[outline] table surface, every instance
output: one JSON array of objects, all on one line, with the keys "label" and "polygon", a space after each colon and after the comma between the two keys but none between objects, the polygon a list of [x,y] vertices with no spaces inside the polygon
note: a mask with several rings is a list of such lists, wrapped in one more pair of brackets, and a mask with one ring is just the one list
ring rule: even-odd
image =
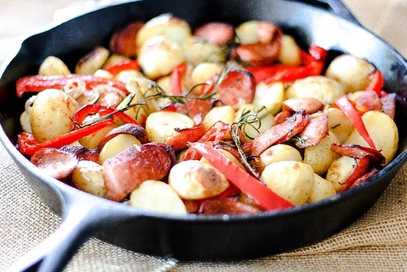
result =
[{"label": "table surface", "polygon": [[[235,263],[190,263],[169,259],[162,259],[128,251],[93,238],[84,244],[67,266],[66,271],[240,271],[267,271],[271,270],[290,271],[407,271],[407,178],[407,167],[403,167],[379,200],[367,213],[356,222],[341,232],[315,245],[286,253],[259,259]],[[61,224],[61,219],[42,203],[32,190],[1,144],[0,146],[0,271],[6,270],[27,252],[51,234]],[[17,45],[22,34],[43,26],[53,21],[61,19],[68,14],[60,11],[70,5],[72,11],[77,3],[69,0],[22,0],[18,1],[0,0],[0,64]],[[403,0],[363,0],[357,1],[343,0],[362,25],[389,43],[405,56],[407,56],[407,35],[406,28],[407,2]],[[89,7],[90,1],[82,1],[85,7]],[[110,1],[106,0],[98,2],[106,3]]]}]

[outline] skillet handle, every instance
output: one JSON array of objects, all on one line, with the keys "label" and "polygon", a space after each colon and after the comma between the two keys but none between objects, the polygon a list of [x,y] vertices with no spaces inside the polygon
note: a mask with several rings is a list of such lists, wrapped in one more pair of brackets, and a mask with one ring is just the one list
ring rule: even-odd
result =
[{"label": "skillet handle", "polygon": [[98,201],[93,202],[85,199],[77,198],[73,201],[68,200],[65,212],[65,219],[56,231],[20,259],[9,271],[40,271],[45,272],[62,271],[82,244],[104,227],[114,222],[117,222],[117,217],[110,215],[108,211],[101,209]]},{"label": "skillet handle", "polygon": [[360,25],[359,21],[356,18],[341,0],[288,0],[290,1],[294,1],[301,2],[309,4],[320,7],[325,9],[330,10],[334,13],[358,25]]}]

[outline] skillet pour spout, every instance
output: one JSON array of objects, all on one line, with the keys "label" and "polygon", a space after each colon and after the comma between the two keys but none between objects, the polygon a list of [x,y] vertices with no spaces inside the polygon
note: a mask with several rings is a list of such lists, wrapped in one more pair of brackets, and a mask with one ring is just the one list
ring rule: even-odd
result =
[{"label": "skillet pour spout", "polygon": [[[407,124],[403,119],[407,114],[407,61],[389,45],[362,27],[340,0],[313,1],[257,0],[190,0],[142,0],[131,1],[102,8],[79,16],[63,23],[53,25],[24,39],[18,52],[2,65],[0,72],[0,111],[1,121],[0,140],[34,190],[46,205],[63,217],[63,222],[58,230],[19,261],[10,271],[61,271],[81,245],[92,236],[129,250],[156,256],[169,257],[182,260],[217,261],[242,260],[267,256],[291,250],[318,242],[338,232],[359,218],[375,203],[407,159]],[[111,34],[117,29],[136,19],[145,21],[163,13],[171,13],[186,20],[194,27],[210,21],[225,21],[235,25],[248,20],[268,20],[280,26],[286,31],[299,39],[305,47],[313,43],[329,50],[330,58],[342,51],[368,60],[384,73],[386,91],[397,93],[396,121],[399,131],[399,149],[396,158],[376,175],[361,186],[321,201],[278,212],[266,212],[254,215],[226,216],[205,216],[191,215],[179,217],[144,212],[128,206],[87,194],[50,177],[45,176],[15,148],[16,135],[20,132],[19,117],[24,108],[24,102],[15,96],[15,83],[18,78],[37,73],[39,65],[49,55],[57,56],[72,66],[71,60],[76,60],[98,45],[107,45]]]}]

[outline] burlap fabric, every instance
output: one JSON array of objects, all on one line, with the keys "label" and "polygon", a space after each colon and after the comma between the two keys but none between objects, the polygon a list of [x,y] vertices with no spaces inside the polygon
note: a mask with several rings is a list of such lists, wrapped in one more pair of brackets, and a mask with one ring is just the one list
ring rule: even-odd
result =
[{"label": "burlap fabric", "polygon": [[[249,271],[407,271],[407,164],[401,170],[375,205],[355,223],[339,233],[315,245],[275,256],[255,260],[232,263],[188,263],[170,259],[162,259],[128,251],[95,239],[88,241],[77,253],[67,267],[65,271]],[[4,271],[22,256],[54,231],[62,221],[36,196],[1,144],[0,146],[0,271]],[[55,9],[65,5],[70,1],[16,1],[9,2],[0,0],[0,63],[18,41],[17,36],[21,33],[49,22]],[[382,35],[407,56],[407,45],[399,37],[407,34],[402,31],[402,14],[407,14],[407,4],[403,0],[395,1],[355,1],[344,1],[365,25],[369,24],[371,30]],[[387,31],[384,25],[391,26],[392,31]],[[33,9],[40,12],[33,14]]]}]

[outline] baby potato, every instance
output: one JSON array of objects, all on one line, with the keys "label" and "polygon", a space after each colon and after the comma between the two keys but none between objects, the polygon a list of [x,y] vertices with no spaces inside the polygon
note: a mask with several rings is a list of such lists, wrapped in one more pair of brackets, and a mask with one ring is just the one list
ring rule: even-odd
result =
[{"label": "baby potato", "polygon": [[367,87],[370,82],[369,76],[375,68],[371,63],[363,59],[348,54],[344,54],[337,57],[332,61],[328,67],[325,75],[340,82],[346,86],[346,93],[363,90]]},{"label": "baby potato", "polygon": [[141,142],[134,136],[129,134],[120,134],[111,139],[105,144],[100,152],[99,158],[99,162],[101,165],[108,159],[115,156],[129,147],[135,145],[140,146]]},{"label": "baby potato", "polygon": [[182,48],[176,43],[170,40],[163,36],[156,36],[146,41],[140,49],[138,57],[138,61],[144,72],[147,77],[151,79],[155,79],[164,76],[168,75],[176,66],[184,62],[185,60],[184,54]]},{"label": "baby potato", "polygon": [[288,65],[300,65],[301,63],[301,58],[300,49],[295,40],[293,37],[283,34],[281,40],[281,48],[278,57],[278,61],[283,64]]},{"label": "baby potato", "polygon": [[318,201],[327,198],[336,194],[336,191],[331,182],[328,181],[320,176],[316,174],[314,176],[314,184],[312,192],[308,200],[306,201],[309,203]]},{"label": "baby potato", "polygon": [[225,50],[221,47],[215,44],[201,41],[192,37],[187,39],[185,43],[182,46],[186,61],[188,63],[194,66],[196,66],[204,62],[208,62],[219,63],[225,61],[227,55]]},{"label": "baby potato", "polygon": [[[191,87],[196,85],[199,84],[205,83],[210,80],[216,75],[221,73],[222,68],[219,64],[211,62],[204,62],[199,64],[192,70],[191,77],[190,81]],[[194,87],[193,92],[197,94],[201,94],[201,88],[195,88]]]},{"label": "baby potato", "polygon": [[234,121],[235,116],[235,112],[232,106],[222,106],[218,107],[215,107],[210,110],[206,115],[203,120],[204,126],[206,131],[207,130],[214,124],[219,121],[222,121],[227,124],[232,124]]},{"label": "baby potato", "polygon": [[38,75],[44,76],[63,75],[68,75],[71,73],[69,69],[65,63],[60,59],[54,56],[48,56],[42,63],[39,68]]},{"label": "baby potato", "polygon": [[330,129],[336,136],[339,142],[340,143],[344,143],[352,131],[354,127],[350,120],[346,116],[340,109],[336,108],[331,108],[327,109],[326,113],[328,117],[328,125]]},{"label": "baby potato", "polygon": [[356,161],[352,158],[347,156],[342,156],[337,159],[333,161],[327,172],[326,176],[326,180],[330,181],[337,192],[341,189],[342,186],[346,181],[355,166]]},{"label": "baby potato", "polygon": [[257,34],[257,28],[260,22],[256,20],[252,20],[250,21],[243,22],[243,23],[236,27],[235,32],[236,32],[237,42],[243,45],[246,44],[253,44],[259,42]]},{"label": "baby potato", "polygon": [[33,134],[37,141],[41,143],[52,139],[67,133],[71,131],[71,118],[77,111],[79,107],[78,103],[71,97],[62,91],[57,89],[47,89],[37,94],[35,101],[34,100],[30,114],[30,123]]},{"label": "baby potato", "polygon": [[102,68],[104,64],[107,60],[109,58],[110,52],[109,50],[101,46],[98,46],[93,50],[89,53],[80,59],[75,67],[75,74],[89,75],[93,75],[97,70]]},{"label": "baby potato", "polygon": [[252,104],[259,108],[264,106],[270,113],[274,115],[278,113],[281,109],[284,98],[284,86],[282,82],[276,82],[267,84],[262,82],[256,85],[256,89],[254,98]]},{"label": "baby potato", "polygon": [[173,14],[165,13],[151,19],[142,26],[139,30],[136,37],[136,48],[141,48],[146,41],[155,36],[165,36],[167,39],[180,45],[184,43],[187,38],[191,36],[191,31],[189,25],[186,21],[172,15]]},{"label": "baby potato", "polygon": [[[368,132],[375,145],[376,149],[381,150],[382,155],[387,159],[385,165],[389,163],[394,157],[397,151],[399,138],[398,133],[398,129],[393,119],[386,114],[382,112],[376,111],[368,111],[362,116],[362,120]],[[356,129],[354,129],[345,142],[345,144],[356,144],[364,146],[369,146],[366,142],[360,135]]]},{"label": "baby potato", "polygon": [[304,150],[304,158],[303,162],[311,166],[316,174],[321,175],[321,176],[325,174],[330,166],[332,162],[335,158],[335,153],[331,149],[331,147],[334,142],[330,136],[327,136],[321,140],[317,145],[313,146],[306,147]]},{"label": "baby potato", "polygon": [[20,123],[23,130],[23,131],[32,133],[32,131],[30,121],[30,114],[25,111],[20,115]]},{"label": "baby potato", "polygon": [[75,186],[80,189],[91,194],[102,197],[107,198],[107,190],[104,183],[103,174],[102,175],[103,170],[102,166],[92,161],[81,160],[73,172],[72,177],[72,181]]},{"label": "baby potato", "polygon": [[106,135],[109,132],[114,128],[118,127],[117,126],[116,124],[111,124],[113,125],[109,125],[89,135],[85,136],[80,139],[79,138],[79,143],[83,146],[89,149],[93,149],[97,147],[100,142]]},{"label": "baby potato", "polygon": [[280,161],[295,161],[302,162],[302,158],[300,152],[295,148],[289,145],[285,144],[278,144],[270,147],[264,151],[260,154],[261,165],[266,166],[273,163]]},{"label": "baby potato", "polygon": [[175,165],[171,170],[169,174],[168,181],[169,185],[174,189],[181,198],[186,199],[204,199],[218,195],[229,187],[229,183],[226,177],[221,172],[211,165],[197,160],[190,160],[186,161],[183,161]]},{"label": "baby potato", "polygon": [[191,118],[186,115],[176,112],[171,112],[157,111],[159,112],[154,112],[150,114],[147,118],[146,123],[146,129],[149,140],[153,142],[158,142],[162,143],[169,137],[177,133],[174,128],[190,128],[194,126],[194,122]]},{"label": "baby potato", "polygon": [[[246,124],[242,126],[242,131],[246,139],[247,140],[254,139],[258,134],[263,132],[272,126],[274,121],[274,116],[266,111],[267,110],[263,110],[258,113],[258,117],[262,117],[259,122],[257,119],[256,121],[254,116],[250,116],[246,115],[247,117],[247,121],[252,123],[250,125]],[[254,113],[259,109],[252,104],[243,104],[235,114],[235,122],[239,121],[243,116],[243,114],[249,112],[249,115]]]},{"label": "baby potato", "polygon": [[325,104],[331,104],[335,100],[345,94],[345,86],[341,83],[331,78],[323,76],[312,76],[297,80],[286,90],[286,98],[307,98],[309,97],[317,99]]},{"label": "baby potato", "polygon": [[151,180],[147,180],[142,182],[139,187],[134,190],[130,195],[130,199],[129,204],[134,207],[151,211],[160,212],[170,214],[184,215],[188,213],[186,207],[181,199],[173,189],[172,187],[165,183],[161,181]]},{"label": "baby potato", "polygon": [[280,161],[267,165],[261,175],[262,179],[271,190],[294,205],[301,205],[306,203],[312,193],[313,185],[314,187],[314,173],[311,166],[301,162],[293,161]]}]

